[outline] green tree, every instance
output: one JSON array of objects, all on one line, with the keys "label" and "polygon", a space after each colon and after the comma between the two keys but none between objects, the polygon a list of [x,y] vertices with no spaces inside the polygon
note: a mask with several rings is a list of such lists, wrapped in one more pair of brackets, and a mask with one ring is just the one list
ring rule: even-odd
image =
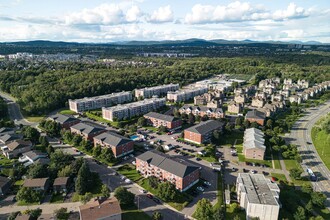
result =
[{"label": "green tree", "polygon": [[60,177],[70,177],[72,174],[72,170],[71,165],[68,165],[66,166],[59,171],[58,170],[57,176]]},{"label": "green tree", "polygon": [[202,199],[198,201],[197,205],[196,210],[193,215],[197,220],[207,220],[212,219],[213,213],[213,209],[212,205],[208,199],[202,198]]},{"label": "green tree", "polygon": [[67,208],[63,208],[63,207],[61,208],[54,211],[54,212],[56,219],[61,220],[66,220],[68,219],[70,214],[68,213]]},{"label": "green tree", "polygon": [[146,126],[147,122],[145,117],[140,117],[137,122],[137,125],[141,127]]},{"label": "green tree", "polygon": [[47,148],[49,145],[49,143],[46,136],[40,136],[39,139],[39,143],[43,146]]},{"label": "green tree", "polygon": [[110,163],[115,162],[116,158],[114,156],[113,152],[111,148],[106,148],[108,147],[104,148],[103,147],[102,152],[100,156],[101,158]]},{"label": "green tree", "polygon": [[191,126],[192,125],[195,123],[195,117],[191,112],[188,116],[188,122]]},{"label": "green tree", "polygon": [[19,191],[17,192],[16,196],[17,200],[21,201],[25,203],[39,203],[42,195],[40,191],[34,191],[33,189],[25,187],[21,187]]},{"label": "green tree", "polygon": [[35,143],[39,140],[40,134],[37,129],[29,126],[25,126],[24,128],[23,126],[22,132],[25,138],[29,139],[30,140]]},{"label": "green tree", "polygon": [[97,157],[100,156],[100,155],[102,151],[102,149],[100,145],[98,145],[94,147],[93,150],[93,156]]},{"label": "green tree", "polygon": [[237,117],[235,120],[235,125],[237,126],[241,126],[243,122],[243,118],[241,117]]},{"label": "green tree", "polygon": [[269,119],[266,121],[266,125],[268,128],[272,128],[273,124],[273,121],[270,119]]},{"label": "green tree", "polygon": [[36,164],[31,165],[28,172],[27,176],[30,178],[43,178],[48,176],[49,175],[46,166],[40,163],[36,163]]},{"label": "green tree", "polygon": [[315,205],[321,208],[325,207],[324,206],[324,204],[326,200],[326,195],[320,192],[312,192],[311,195],[311,202]]},{"label": "green tree", "polygon": [[171,201],[178,195],[175,186],[169,182],[164,182],[158,185],[158,196],[164,200],[167,201]]},{"label": "green tree", "polygon": [[40,215],[41,215],[42,211],[42,209],[38,208],[36,209],[29,209],[23,212],[25,214],[29,215],[31,220],[37,220]]},{"label": "green tree", "polygon": [[107,198],[110,197],[110,191],[108,187],[106,186],[108,185],[102,184],[101,192],[102,196]]},{"label": "green tree", "polygon": [[313,212],[313,205],[311,199],[306,205],[305,207],[309,214],[312,214]]},{"label": "green tree", "polygon": [[157,212],[153,212],[152,219],[153,220],[162,220],[163,218],[162,214],[160,212],[156,211]]},{"label": "green tree", "polygon": [[301,179],[302,170],[297,168],[292,168],[294,169],[290,169],[289,173],[290,171],[290,177],[291,177],[297,180],[297,179]]},{"label": "green tree", "polygon": [[312,192],[313,192],[313,188],[312,187],[309,183],[304,183],[302,186],[301,191],[302,189],[302,192],[309,194]]},{"label": "green tree", "polygon": [[147,179],[148,182],[151,187],[155,189],[158,187],[159,181],[155,176],[149,176]]},{"label": "green tree", "polygon": [[303,207],[299,206],[297,209],[296,213],[295,211],[293,218],[294,216],[294,220],[306,220],[306,218],[305,209]]},{"label": "green tree", "polygon": [[91,173],[87,164],[84,162],[79,170],[75,184],[75,190],[79,195],[83,195],[87,192],[88,192],[91,182],[90,179]]},{"label": "green tree", "polygon": [[115,197],[117,198],[121,205],[125,205],[129,206],[134,204],[134,201],[135,195],[127,190],[125,187],[119,186],[121,187],[116,188],[114,192]]},{"label": "green tree", "polygon": [[165,126],[161,125],[158,129],[159,132],[166,132],[167,130],[167,128]]}]

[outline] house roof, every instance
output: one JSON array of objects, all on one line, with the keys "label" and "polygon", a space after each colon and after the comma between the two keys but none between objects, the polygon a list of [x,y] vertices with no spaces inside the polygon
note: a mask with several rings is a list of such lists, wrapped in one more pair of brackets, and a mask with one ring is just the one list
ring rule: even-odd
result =
[{"label": "house roof", "polygon": [[6,142],[17,140],[22,138],[23,137],[22,135],[14,134],[6,134],[1,136],[0,137],[0,142],[4,143],[8,143]]},{"label": "house roof", "polygon": [[266,148],[264,144],[265,140],[264,139],[264,133],[260,130],[256,128],[248,128],[250,129],[246,129],[244,133],[244,142],[243,144],[244,148],[248,149],[257,148],[265,150]]},{"label": "house roof", "polygon": [[11,181],[11,180],[6,177],[0,176],[0,188],[1,188]]},{"label": "house roof", "polygon": [[112,197],[112,198],[104,200],[105,199],[97,199],[97,198],[92,200],[86,204],[79,207],[80,214],[81,220],[89,220],[104,219],[107,217],[120,214],[122,213],[119,202],[115,197]]},{"label": "house roof", "polygon": [[55,121],[61,124],[70,122],[75,121],[80,121],[80,120],[74,117],[69,115],[57,114],[49,117],[49,118],[53,119]]},{"label": "house roof", "polygon": [[153,151],[148,151],[136,157],[139,159],[162,169],[179,177],[183,178],[191,173],[200,167],[194,166],[184,161],[177,161],[170,157],[165,154],[155,150],[151,150]]},{"label": "house roof", "polygon": [[16,140],[12,142],[7,145],[7,146],[11,151],[25,147],[30,146],[32,146],[32,142],[30,141],[18,140]]},{"label": "house roof", "polygon": [[256,148],[264,150],[266,149],[266,146],[262,143],[256,140],[248,140],[250,141],[245,141],[243,144],[244,148],[247,149],[251,149]]},{"label": "house roof", "polygon": [[113,132],[106,132],[104,133],[103,133],[94,137],[94,139],[99,140],[100,140],[105,143],[115,147],[120,146],[127,143],[132,142],[132,140],[121,135],[117,134]]},{"label": "house roof", "polygon": [[224,123],[217,120],[206,120],[208,121],[201,122],[198,124],[187,129],[185,130],[192,132],[202,134],[202,135],[214,130],[218,129],[222,127],[223,127]]},{"label": "house roof", "polygon": [[247,118],[261,119],[265,119],[266,118],[264,113],[254,109],[252,110],[247,112],[246,117]]},{"label": "house roof", "polygon": [[206,112],[208,111],[218,113],[223,113],[223,112],[222,108],[212,108],[204,106],[196,106],[185,105],[179,109],[182,110],[191,109],[191,111],[195,111],[197,110],[202,112]]},{"label": "house roof", "polygon": [[53,185],[56,186],[60,186],[67,185],[67,183],[69,179],[69,177],[59,177],[55,179]]},{"label": "house roof", "polygon": [[165,121],[170,122],[174,122],[172,121],[180,120],[172,116],[158,113],[154,112],[150,112],[144,115],[145,116],[150,117]]},{"label": "house roof", "polygon": [[91,125],[83,122],[81,122],[77,124],[71,127],[71,128],[75,130],[79,130],[81,132],[85,134],[88,134],[98,132],[104,130],[104,129],[97,127]]},{"label": "house roof", "polygon": [[34,179],[26,179],[24,182],[23,186],[26,187],[44,187],[46,184],[48,180],[48,178],[36,178]]},{"label": "house roof", "polygon": [[25,156],[29,158],[34,161],[38,159],[38,158],[45,157],[43,158],[47,157],[47,154],[45,153],[43,153],[39,151],[29,151],[25,153],[22,154]]},{"label": "house roof", "polygon": [[0,127],[0,133],[12,131],[14,130],[11,128],[6,127],[2,127],[1,129]]},{"label": "house roof", "polygon": [[254,128],[250,128],[246,129],[244,133],[246,134],[249,133],[258,134],[263,136],[264,134],[260,129]]}]

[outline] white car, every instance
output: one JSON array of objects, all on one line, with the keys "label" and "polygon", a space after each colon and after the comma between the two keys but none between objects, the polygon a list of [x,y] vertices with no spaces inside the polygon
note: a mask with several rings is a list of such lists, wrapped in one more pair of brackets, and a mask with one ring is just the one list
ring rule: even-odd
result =
[{"label": "white car", "polygon": [[131,180],[130,179],[126,179],[125,182],[126,183],[131,183]]},{"label": "white car", "polygon": [[140,192],[143,193],[147,193],[147,191],[143,189],[139,189]]},{"label": "white car", "polygon": [[134,155],[133,154],[129,154],[130,157],[133,158],[134,158]]},{"label": "white car", "polygon": [[231,150],[231,153],[237,153],[237,150]]},{"label": "white car", "polygon": [[122,179],[120,180],[125,180],[127,178],[124,176],[119,177]]},{"label": "white car", "polygon": [[204,188],[200,186],[196,188],[198,189],[196,190],[202,191],[200,192],[204,192]]},{"label": "white car", "polygon": [[136,165],[136,161],[132,161],[132,164],[135,165]]},{"label": "white car", "polygon": [[211,183],[207,181],[204,181],[204,184],[208,186],[211,186]]}]

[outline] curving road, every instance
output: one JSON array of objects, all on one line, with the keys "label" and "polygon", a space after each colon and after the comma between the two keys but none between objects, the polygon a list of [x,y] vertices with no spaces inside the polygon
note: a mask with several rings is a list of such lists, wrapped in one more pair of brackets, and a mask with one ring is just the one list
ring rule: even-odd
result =
[{"label": "curving road", "polygon": [[[291,132],[290,136],[286,138],[287,142],[298,145],[298,150],[302,158],[302,162],[301,165],[305,172],[308,167],[313,171],[318,178],[318,182],[312,182],[315,191],[323,192],[327,197],[326,207],[330,210],[330,172],[328,168],[324,164],[312,143],[311,132],[312,128],[317,121],[323,116],[330,112],[330,100],[324,104],[318,107],[310,108],[305,111],[306,115],[298,120],[294,125]],[[330,142],[329,145],[330,148]]]}]

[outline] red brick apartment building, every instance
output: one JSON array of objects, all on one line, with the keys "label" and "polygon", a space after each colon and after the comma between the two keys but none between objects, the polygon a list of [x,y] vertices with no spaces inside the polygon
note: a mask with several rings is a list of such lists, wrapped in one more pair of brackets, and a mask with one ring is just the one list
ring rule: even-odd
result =
[{"label": "red brick apartment building", "polygon": [[265,117],[266,119],[265,113],[259,111],[254,109],[255,110],[252,110],[248,112],[247,113],[245,117],[245,119],[249,121],[250,123],[255,122],[256,122],[260,125],[263,126],[265,122]]},{"label": "red brick apartment building", "polygon": [[160,181],[168,181],[175,185],[177,189],[181,191],[185,191],[191,187],[199,181],[200,176],[200,172],[199,167],[191,165],[186,162],[178,162],[167,155],[158,151],[152,150],[154,151],[148,151],[136,157],[136,169],[145,177],[153,176],[157,177]]},{"label": "red brick apartment building", "polygon": [[60,114],[55,114],[57,115],[50,116],[49,119],[56,122],[60,124],[62,128],[66,129],[70,129],[70,127],[79,123],[80,121],[80,120],[72,116]]},{"label": "red brick apartment building", "polygon": [[110,148],[113,152],[115,157],[121,157],[128,154],[132,153],[134,150],[134,141],[131,140],[125,137],[115,133],[111,132],[106,132],[94,137],[94,146],[100,145],[102,147],[106,147]]},{"label": "red brick apartment building", "polygon": [[93,137],[94,137],[106,131],[105,129],[98,127],[93,126],[84,122],[81,122],[71,127],[70,128],[71,133],[77,134],[82,136],[85,140],[88,140],[93,141]]},{"label": "red brick apartment building", "polygon": [[200,123],[196,125],[184,130],[184,139],[191,142],[195,143],[200,144],[207,142],[210,142],[213,134],[213,131],[217,130],[222,131],[222,130],[224,123],[216,120],[209,120]]},{"label": "red brick apartment building", "polygon": [[166,128],[170,130],[174,130],[180,128],[182,125],[182,120],[169,115],[161,114],[154,112],[150,112],[146,114],[143,116],[147,119],[147,123],[155,127],[165,126]]}]

